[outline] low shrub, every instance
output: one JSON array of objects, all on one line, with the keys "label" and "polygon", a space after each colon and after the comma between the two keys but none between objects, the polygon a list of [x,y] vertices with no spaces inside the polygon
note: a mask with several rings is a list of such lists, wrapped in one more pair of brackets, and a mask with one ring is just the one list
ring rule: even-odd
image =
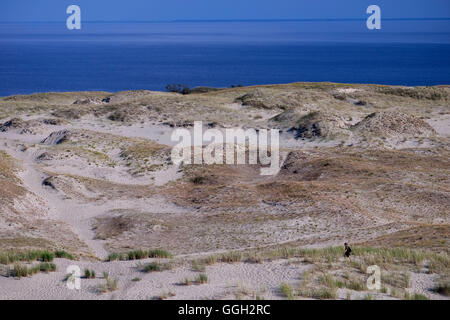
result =
[{"label": "low shrub", "polygon": [[169,84],[165,87],[168,92],[172,92],[179,93],[183,94],[183,95],[191,93],[191,89],[186,85],[180,84]]}]

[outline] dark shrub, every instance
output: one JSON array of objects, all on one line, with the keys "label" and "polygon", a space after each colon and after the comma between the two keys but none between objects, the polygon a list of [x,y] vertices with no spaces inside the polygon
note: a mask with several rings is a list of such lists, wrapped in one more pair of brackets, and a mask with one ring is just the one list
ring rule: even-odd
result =
[{"label": "dark shrub", "polygon": [[187,86],[182,84],[169,84],[166,86],[166,90],[169,92],[174,92],[183,94],[187,94],[191,93],[191,89]]}]

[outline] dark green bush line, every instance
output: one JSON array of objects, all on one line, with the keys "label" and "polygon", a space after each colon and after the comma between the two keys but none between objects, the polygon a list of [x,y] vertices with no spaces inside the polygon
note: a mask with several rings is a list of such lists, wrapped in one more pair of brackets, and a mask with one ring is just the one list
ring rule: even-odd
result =
[{"label": "dark green bush line", "polygon": [[122,260],[120,261],[131,260],[137,260],[149,258],[171,258],[173,257],[171,253],[165,250],[161,249],[157,249],[145,250],[139,249],[137,250],[130,251],[127,253],[112,253],[109,255],[107,260],[109,261]]},{"label": "dark green bush line", "polygon": [[0,253],[0,264],[10,264],[18,262],[28,262],[37,261],[48,262],[52,262],[55,257],[60,258],[64,258],[74,260],[74,256],[62,250],[57,250],[59,251],[52,252],[45,250],[30,250],[28,251],[22,251],[24,252],[16,251],[8,251]]}]

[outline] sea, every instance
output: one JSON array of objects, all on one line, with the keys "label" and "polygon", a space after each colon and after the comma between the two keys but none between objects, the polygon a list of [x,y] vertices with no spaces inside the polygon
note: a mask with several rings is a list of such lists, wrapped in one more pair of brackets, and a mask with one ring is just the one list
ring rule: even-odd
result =
[{"label": "sea", "polygon": [[450,85],[450,19],[383,19],[381,30],[367,30],[365,19],[324,20],[200,21],[124,22],[82,22],[81,30],[67,30],[65,21],[55,22],[0,23],[0,96],[55,91],[114,91],[143,89],[152,90],[164,90],[167,84],[183,84],[190,87],[203,86],[222,87],[299,82],[312,82],[367,83],[412,86]]}]

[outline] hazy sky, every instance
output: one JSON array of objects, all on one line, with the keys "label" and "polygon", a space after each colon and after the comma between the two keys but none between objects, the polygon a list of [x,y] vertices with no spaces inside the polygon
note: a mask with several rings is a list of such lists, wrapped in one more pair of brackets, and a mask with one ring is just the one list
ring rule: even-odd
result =
[{"label": "hazy sky", "polygon": [[450,18],[450,0],[69,0],[0,0],[0,21],[65,21],[67,15],[65,11],[68,5],[73,4],[80,5],[82,12],[82,20],[87,21],[137,21],[176,20],[185,19],[189,20],[240,19],[303,19],[342,18],[366,18],[366,8],[371,4],[376,4],[380,6],[382,11],[382,17],[389,18]]}]

